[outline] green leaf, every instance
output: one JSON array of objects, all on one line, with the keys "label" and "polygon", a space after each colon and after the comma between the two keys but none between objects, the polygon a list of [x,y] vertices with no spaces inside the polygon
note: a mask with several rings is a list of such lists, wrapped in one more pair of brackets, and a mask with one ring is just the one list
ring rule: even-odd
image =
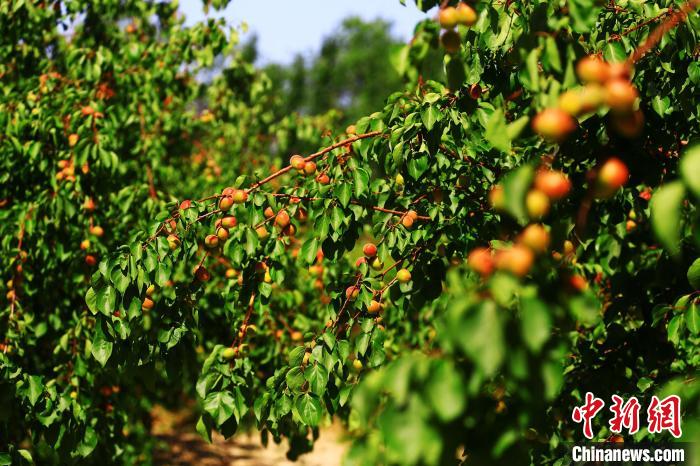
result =
[{"label": "green leaf", "polygon": [[97,297],[95,292],[93,288],[91,286],[86,293],[85,300],[89,310],[94,314],[95,314],[99,311],[97,307]]},{"label": "green leaf", "polygon": [[530,165],[525,165],[517,169],[508,173],[504,179],[502,184],[504,191],[506,205],[506,209],[517,221],[523,225],[528,222],[528,218],[525,206],[525,197],[530,188],[534,174],[534,168]]},{"label": "green leaf", "polygon": [[435,105],[431,105],[425,110],[421,112],[421,119],[425,127],[428,131],[432,130],[436,122],[440,120],[441,116],[439,109]]},{"label": "green leaf", "polygon": [[488,377],[492,376],[500,366],[505,356],[505,346],[502,326],[498,316],[496,304],[491,301],[485,301],[472,308],[466,317],[463,326],[460,330],[462,346],[466,353],[484,373]]},{"label": "green leaf", "polygon": [[700,333],[700,306],[694,302],[686,309],[684,314],[686,326],[689,331],[695,335],[699,335],[697,334]]},{"label": "green leaf", "polygon": [[369,185],[370,177],[369,173],[365,170],[361,168],[356,168],[353,172],[354,183],[354,187],[355,195],[358,199],[363,197],[363,194],[368,191]]},{"label": "green leaf", "polygon": [[627,59],[627,55],[625,51],[624,47],[620,41],[608,41],[603,50],[603,54],[606,61],[615,63],[619,63],[623,62]]},{"label": "green leaf", "polygon": [[221,426],[234,414],[235,400],[232,394],[226,390],[209,394],[204,401],[203,406],[204,410],[212,417],[217,426]]},{"label": "green leaf", "polygon": [[461,414],[465,407],[467,396],[464,382],[458,370],[454,367],[452,363],[445,360],[437,360],[426,385],[426,396],[433,407],[437,415],[442,421],[446,423],[451,421]]},{"label": "green leaf", "polygon": [[502,109],[498,109],[492,113],[486,123],[484,136],[493,147],[504,152],[509,152],[511,148],[511,142],[509,138],[505,118]]},{"label": "green leaf", "polygon": [[646,377],[643,377],[638,380],[637,384],[637,388],[642,392],[644,392],[650,388],[653,384],[653,380]]},{"label": "green leaf", "polygon": [[693,264],[688,268],[687,275],[688,281],[692,287],[696,290],[700,290],[700,257],[693,262]]},{"label": "green leaf", "polygon": [[318,396],[322,396],[325,390],[329,377],[329,373],[322,364],[314,364],[306,368],[304,375],[309,384],[311,391]]},{"label": "green leaf", "polygon": [[304,375],[303,371],[301,367],[294,367],[288,371],[285,377],[286,382],[289,388],[294,391],[300,391],[305,381]]},{"label": "green leaf", "polygon": [[306,393],[298,397],[295,403],[295,411],[303,424],[310,426],[317,426],[320,420],[322,412],[322,406],[317,396]]},{"label": "green leaf", "polygon": [[695,144],[685,152],[680,161],[680,172],[685,184],[695,196],[696,198],[700,199],[700,144]]},{"label": "green leaf", "polygon": [[512,122],[507,126],[506,130],[508,139],[511,140],[516,139],[527,126],[529,122],[530,118],[527,116],[523,116]]},{"label": "green leaf", "polygon": [[111,316],[116,309],[116,291],[113,287],[109,286],[104,286],[97,291],[96,298],[96,305],[98,310],[103,314],[107,316]]},{"label": "green leaf", "polygon": [[657,237],[664,248],[673,256],[678,256],[680,252],[681,214],[682,203],[685,195],[685,186],[679,181],[674,181],[664,185],[656,191],[650,202],[652,227]]},{"label": "green leaf", "polygon": [[34,406],[42,394],[44,389],[44,385],[42,382],[42,377],[33,375],[29,377],[29,387],[28,396],[30,404]]},{"label": "green leaf", "polygon": [[12,464],[12,460],[10,454],[8,453],[0,453],[0,466],[9,466]]},{"label": "green leaf", "polygon": [[318,240],[315,236],[305,241],[301,249],[301,253],[299,257],[303,260],[306,265],[312,264],[316,259],[317,254],[319,249]]},{"label": "green leaf", "polygon": [[545,342],[549,339],[552,325],[549,310],[543,302],[536,298],[528,298],[522,300],[522,309],[521,314],[522,324],[521,328],[523,340],[531,351],[538,354]]},{"label": "green leaf", "polygon": [[98,437],[96,432],[94,428],[87,426],[85,432],[83,439],[78,446],[76,451],[80,456],[84,458],[91,454],[97,445]]},{"label": "green leaf", "polygon": [[348,182],[344,182],[346,183],[341,183],[337,185],[335,189],[335,193],[341,204],[344,208],[348,206],[351,199],[352,191],[352,184]]},{"label": "green leaf", "polygon": [[104,367],[112,353],[113,347],[113,343],[107,340],[106,339],[102,329],[102,325],[98,323],[95,327],[95,332],[92,341],[92,346],[91,353],[96,360]]}]

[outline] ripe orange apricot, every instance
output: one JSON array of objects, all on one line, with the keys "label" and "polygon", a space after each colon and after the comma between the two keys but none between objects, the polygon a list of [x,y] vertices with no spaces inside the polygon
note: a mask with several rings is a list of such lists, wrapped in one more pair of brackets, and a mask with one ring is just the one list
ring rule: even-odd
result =
[{"label": "ripe orange apricot", "polygon": [[230,210],[233,205],[233,198],[230,196],[224,196],[220,198],[219,203],[219,209],[224,212]]},{"label": "ripe orange apricot", "polygon": [[460,51],[461,47],[461,40],[460,36],[458,32],[454,30],[448,30],[443,33],[441,37],[441,43],[446,52],[450,54],[454,54]]},{"label": "ripe orange apricot", "polygon": [[404,268],[398,271],[396,275],[397,280],[401,283],[408,283],[412,279],[411,272]]},{"label": "ripe orange apricot", "polygon": [[544,253],[550,245],[550,235],[542,224],[531,224],[522,231],[519,237],[519,243],[529,247],[534,253]]},{"label": "ripe orange apricot", "polygon": [[534,189],[529,192],[526,196],[525,203],[529,217],[533,219],[538,219],[542,218],[548,214],[550,207],[550,201],[548,196],[540,190]]},{"label": "ripe orange apricot", "polygon": [[534,184],[534,188],[542,192],[553,200],[558,200],[564,198],[569,192],[571,188],[571,183],[563,172],[552,170],[541,170],[536,173]]},{"label": "ripe orange apricot", "polygon": [[346,299],[350,301],[354,301],[358,296],[360,291],[358,287],[354,286],[351,286],[346,289],[345,296],[346,294]]},{"label": "ripe orange apricot", "polygon": [[365,256],[372,258],[376,256],[377,252],[377,246],[373,243],[366,243],[363,247],[363,252]]},{"label": "ripe orange apricot", "polygon": [[448,6],[448,7],[441,9],[438,16],[438,20],[442,28],[451,29],[455,27],[458,23],[458,13],[455,7]]},{"label": "ripe orange apricot", "polygon": [[476,11],[469,5],[463,2],[461,2],[456,8],[456,15],[458,23],[468,27],[472,26],[476,23],[478,19],[478,15]]},{"label": "ripe orange apricot", "polygon": [[286,228],[290,223],[290,217],[288,213],[284,210],[281,210],[276,214],[274,224],[275,222],[275,225],[282,229]]},{"label": "ripe orange apricot", "polygon": [[634,105],[639,95],[637,90],[629,81],[622,79],[615,79],[607,83],[605,87],[605,102],[610,108],[612,112],[619,113],[631,113],[634,109]]},{"label": "ripe orange apricot", "polygon": [[528,248],[521,245],[514,245],[514,246],[499,252],[496,257],[496,267],[500,270],[507,271],[519,277],[523,277],[529,273],[534,261],[534,253]]},{"label": "ripe orange apricot", "polygon": [[609,79],[609,65],[597,56],[587,56],[579,61],[576,66],[576,71],[579,78],[585,83],[593,82],[602,84]]},{"label": "ripe orange apricot", "polygon": [[599,168],[598,175],[596,182],[596,195],[600,198],[608,198],[615,194],[628,181],[629,175],[629,171],[625,163],[616,157],[611,157]]},{"label": "ripe orange apricot", "polygon": [[304,168],[305,163],[304,158],[300,155],[293,155],[290,159],[290,165],[294,168],[298,170],[300,170]]},{"label": "ripe orange apricot", "polygon": [[492,274],[495,266],[491,250],[485,247],[479,247],[472,250],[469,254],[467,259],[467,263],[469,267],[483,277],[488,276]]},{"label": "ripe orange apricot", "polygon": [[562,142],[576,129],[577,125],[573,117],[564,111],[558,108],[547,108],[538,114],[532,121],[532,127],[535,132],[544,138],[556,142]]}]

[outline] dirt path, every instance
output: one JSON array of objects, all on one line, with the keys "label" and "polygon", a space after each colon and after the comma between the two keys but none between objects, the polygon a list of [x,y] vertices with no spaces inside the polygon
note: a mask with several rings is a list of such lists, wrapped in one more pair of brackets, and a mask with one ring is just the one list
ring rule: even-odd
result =
[{"label": "dirt path", "polygon": [[227,441],[221,435],[215,435],[211,444],[207,443],[194,430],[194,426],[186,415],[159,410],[154,410],[153,434],[162,442],[162,446],[155,455],[156,464],[164,466],[311,466],[339,466],[347,446],[342,440],[343,432],[339,426],[333,426],[323,429],[313,451],[300,457],[297,462],[291,462],[286,457],[287,447],[285,443],[278,445],[271,441],[268,447],[263,447],[258,434],[240,434]]}]

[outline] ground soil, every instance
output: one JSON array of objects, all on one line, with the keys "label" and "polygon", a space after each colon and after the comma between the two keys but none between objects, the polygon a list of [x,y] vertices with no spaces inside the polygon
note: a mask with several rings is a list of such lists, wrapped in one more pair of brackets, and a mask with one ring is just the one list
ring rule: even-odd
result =
[{"label": "ground soil", "polygon": [[186,412],[180,413],[173,413],[158,407],[153,412],[154,423],[152,429],[153,435],[160,441],[155,456],[156,464],[163,466],[324,466],[339,466],[348,444],[343,440],[342,427],[334,425],[323,429],[313,451],[299,458],[298,462],[291,462],[286,457],[286,444],[277,445],[272,442],[265,448],[261,443],[258,433],[240,434],[228,440],[219,435],[213,435],[213,441],[210,445],[196,433],[191,415]]}]

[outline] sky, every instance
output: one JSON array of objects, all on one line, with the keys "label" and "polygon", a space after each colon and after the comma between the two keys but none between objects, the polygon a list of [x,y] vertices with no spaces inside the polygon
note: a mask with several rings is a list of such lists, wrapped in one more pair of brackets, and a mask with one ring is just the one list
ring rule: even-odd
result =
[{"label": "sky", "polygon": [[[230,25],[237,26],[244,22],[249,26],[248,37],[255,33],[258,37],[259,63],[274,63],[289,64],[297,53],[313,53],[317,52],[323,38],[333,33],[343,19],[349,16],[359,16],[364,19],[369,20],[380,18],[392,23],[392,35],[407,42],[411,38],[416,23],[429,16],[422,12],[409,0],[402,6],[398,0],[232,0],[228,7],[220,13],[210,9],[209,17],[224,17]],[[202,0],[180,0],[180,8],[186,17],[186,24],[190,25],[207,17],[202,11]]]}]

